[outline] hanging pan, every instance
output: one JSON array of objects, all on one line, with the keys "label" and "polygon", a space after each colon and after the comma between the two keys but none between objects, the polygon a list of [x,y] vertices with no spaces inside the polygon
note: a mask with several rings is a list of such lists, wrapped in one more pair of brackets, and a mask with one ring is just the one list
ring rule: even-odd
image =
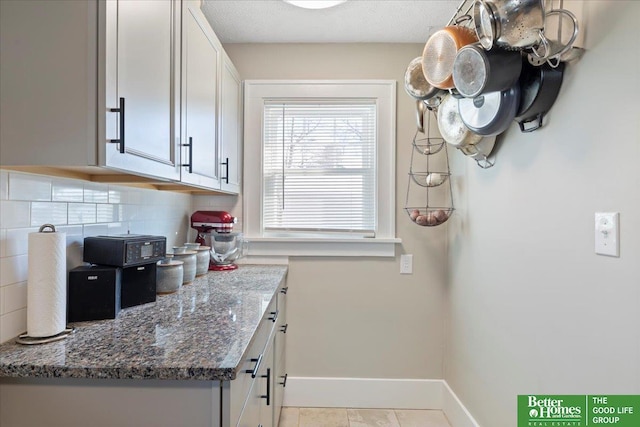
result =
[{"label": "hanging pan", "polygon": [[565,62],[560,62],[555,68],[546,63],[538,67],[530,65],[527,61],[523,61],[523,70],[520,78],[521,100],[515,120],[517,121],[522,132],[532,132],[543,126],[543,117],[551,108],[557,98],[562,84],[565,66]]},{"label": "hanging pan", "polygon": [[415,57],[410,63],[405,73],[404,80],[404,86],[407,93],[414,98],[418,100],[428,100],[443,92],[441,90],[433,86],[426,80],[422,70],[422,57]]},{"label": "hanging pan", "polygon": [[473,30],[464,26],[458,25],[456,26],[448,26],[434,33],[427,41],[424,48],[422,58],[422,69],[425,77],[429,84],[438,88],[447,90],[455,88],[452,75],[453,71],[453,65],[457,52],[463,47],[469,44],[476,42],[477,38]]},{"label": "hanging pan", "polygon": [[443,139],[448,143],[458,148],[476,144],[480,142],[483,137],[468,128],[461,119],[458,104],[459,100],[450,94],[448,94],[443,99],[438,109],[438,126]]},{"label": "hanging pan", "polygon": [[460,116],[465,125],[470,129],[476,133],[487,136],[492,135],[497,135],[505,131],[509,126],[515,117],[520,103],[520,86],[517,84],[504,91],[487,93],[474,98],[463,98],[459,100],[459,106]]}]

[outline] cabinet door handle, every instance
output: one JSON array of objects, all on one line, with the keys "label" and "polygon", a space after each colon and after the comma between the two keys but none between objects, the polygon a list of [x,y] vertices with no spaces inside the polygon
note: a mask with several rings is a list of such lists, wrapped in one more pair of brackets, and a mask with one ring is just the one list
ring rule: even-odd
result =
[{"label": "cabinet door handle", "polygon": [[279,377],[283,379],[283,380],[284,381],[279,384],[283,386],[283,388],[286,387],[287,377],[288,379],[288,374],[284,374],[286,375]]},{"label": "cabinet door handle", "polygon": [[192,173],[192,168],[193,162],[192,158],[193,150],[192,141],[192,137],[189,137],[189,142],[186,144],[181,144],[181,146],[186,147],[188,147],[189,151],[188,158],[189,162],[185,164],[185,163],[181,164],[182,167],[187,167],[189,173]]},{"label": "cabinet door handle", "polygon": [[109,108],[108,110],[111,112],[115,112],[119,113],[119,139],[112,139],[106,141],[109,143],[114,143],[119,144],[119,153],[125,153],[125,98],[120,96],[119,101],[119,108]]},{"label": "cabinet door handle", "polygon": [[275,322],[277,319],[279,310],[274,311],[270,312],[271,316],[267,319],[275,323]]},{"label": "cabinet door handle", "polygon": [[286,295],[288,291],[288,287],[284,287],[280,290],[280,294],[281,293]]},{"label": "cabinet door handle", "polygon": [[267,387],[266,391],[266,395],[259,396],[266,399],[266,405],[269,406],[270,404],[270,385],[271,369],[267,367],[267,373],[266,375],[262,375],[262,378],[266,378],[267,379],[266,383]]},{"label": "cabinet door handle", "polygon": [[256,378],[258,370],[262,360],[263,354],[260,354],[258,358],[254,358],[250,359],[251,362],[255,362],[256,363],[253,369],[245,370],[245,373],[250,373],[252,378]]},{"label": "cabinet door handle", "polygon": [[220,164],[226,167],[226,172],[224,177],[222,178],[225,182],[227,185],[229,182],[229,158],[227,157],[225,161]]},{"label": "cabinet door handle", "polygon": [[280,332],[284,332],[282,333],[286,334],[288,327],[288,323],[286,324],[281,326]]}]

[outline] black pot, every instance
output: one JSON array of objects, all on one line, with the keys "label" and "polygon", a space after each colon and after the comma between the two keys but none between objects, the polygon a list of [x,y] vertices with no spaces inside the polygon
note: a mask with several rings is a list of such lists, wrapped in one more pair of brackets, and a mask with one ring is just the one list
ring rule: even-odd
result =
[{"label": "black pot", "polygon": [[497,135],[505,131],[509,126],[516,115],[520,101],[520,88],[517,83],[508,89],[500,92],[492,92],[473,98],[467,98],[459,99],[459,110],[462,120],[467,127],[474,132],[484,136]]},{"label": "black pot", "polygon": [[521,91],[521,100],[515,120],[517,121],[522,132],[532,132],[543,126],[543,117],[551,108],[558,96],[562,84],[564,72],[565,63],[561,61],[557,68],[553,68],[546,63],[540,66],[534,66],[524,61],[519,83]]},{"label": "black pot", "polygon": [[453,81],[458,92],[465,97],[473,98],[486,93],[503,91],[508,89],[518,82],[522,68],[522,56],[520,52],[514,51],[508,51],[497,47],[487,52],[476,43],[462,48],[457,53],[453,66]]}]

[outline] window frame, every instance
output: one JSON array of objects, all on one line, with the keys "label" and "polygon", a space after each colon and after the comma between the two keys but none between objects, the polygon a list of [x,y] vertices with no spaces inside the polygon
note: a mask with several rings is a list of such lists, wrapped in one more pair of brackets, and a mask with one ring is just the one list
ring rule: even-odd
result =
[{"label": "window frame", "polygon": [[[249,242],[248,255],[309,256],[395,256],[395,245],[402,242],[395,235],[395,206],[396,96],[396,82],[392,80],[246,80],[244,84],[244,134],[243,229],[245,237]],[[377,215],[375,237],[264,237],[262,230],[262,156],[264,105],[265,101],[283,100],[294,101],[298,99],[303,101],[359,98],[374,99],[377,107],[376,166],[378,175],[376,192],[377,196]]]}]

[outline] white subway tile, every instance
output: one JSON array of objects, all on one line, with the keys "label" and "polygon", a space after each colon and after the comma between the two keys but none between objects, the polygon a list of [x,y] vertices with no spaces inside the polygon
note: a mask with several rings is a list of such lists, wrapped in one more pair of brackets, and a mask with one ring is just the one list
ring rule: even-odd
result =
[{"label": "white subway tile", "polygon": [[7,230],[5,229],[0,229],[0,258],[6,257],[7,247],[6,242],[7,244]]},{"label": "white subway tile", "polygon": [[7,200],[8,198],[8,172],[3,170],[0,170],[0,200]]},{"label": "white subway tile", "polygon": [[97,209],[96,222],[100,223],[105,222],[116,222],[121,220],[121,205],[113,204],[98,204]]},{"label": "white subway tile", "polygon": [[31,226],[40,226],[44,224],[63,225],[67,225],[67,203],[59,202],[32,202],[31,207]]},{"label": "white subway tile", "polygon": [[108,188],[109,196],[108,203],[130,203],[130,195],[131,189],[127,187],[116,185],[109,185]]},{"label": "white subway tile", "polygon": [[82,202],[84,199],[84,185],[82,181],[65,179],[57,178],[52,179],[52,201]]},{"label": "white subway tile", "polygon": [[0,315],[4,314],[24,308],[27,306],[27,282],[22,282],[13,284],[0,288],[0,292],[2,293],[2,303],[0,307]]},{"label": "white subway tile", "polygon": [[26,281],[28,276],[28,257],[25,253],[25,255],[14,256],[10,257],[0,258],[0,286],[4,286],[24,281]]},{"label": "white subway tile", "polygon": [[127,202],[125,203],[140,205],[144,203],[144,199],[143,192],[146,191],[151,191],[151,190],[129,189],[128,192]]},{"label": "white subway tile", "polygon": [[50,201],[51,201],[52,180],[51,177],[33,175],[11,172],[9,175],[9,200]]},{"label": "white subway tile", "polygon": [[18,229],[8,229],[6,233],[6,256],[10,256],[23,255],[28,253],[28,237],[29,233],[37,232],[39,228],[20,228]]},{"label": "white subway tile", "polygon": [[68,224],[79,224],[96,223],[96,204],[74,203],[68,203]]},{"label": "white subway tile", "polygon": [[140,206],[136,205],[127,204],[123,205],[120,205],[121,215],[121,221],[134,221],[147,220],[149,218],[139,214]]},{"label": "white subway tile", "polygon": [[83,264],[83,245],[84,241],[83,230],[83,225],[75,225],[71,226],[62,226],[55,228],[60,232],[64,232],[66,235],[66,266],[68,271],[78,266]]},{"label": "white subway tile", "polygon": [[60,232],[64,232],[66,234],[66,238],[67,244],[73,242],[78,241],[82,243],[83,233],[83,225],[68,225],[66,226],[62,226],[56,227],[56,231]]},{"label": "white subway tile", "polygon": [[107,234],[111,236],[116,235],[124,234],[128,234],[129,229],[128,228],[128,223],[116,222],[112,223],[107,224],[108,231]]},{"label": "white subway tile", "polygon": [[84,237],[88,237],[102,235],[107,235],[108,233],[108,229],[107,224],[91,224],[89,225],[84,225],[83,228],[83,233]]},{"label": "white subway tile", "polygon": [[28,227],[31,225],[30,220],[30,203],[21,201],[3,201],[0,205],[0,228],[8,229],[13,228]]},{"label": "white subway tile", "polygon": [[109,203],[109,196],[108,185],[104,184],[94,183],[84,183],[84,203]]},{"label": "white subway tile", "polygon": [[6,342],[16,337],[27,330],[27,310],[25,308],[5,314],[0,316],[0,343]]}]

